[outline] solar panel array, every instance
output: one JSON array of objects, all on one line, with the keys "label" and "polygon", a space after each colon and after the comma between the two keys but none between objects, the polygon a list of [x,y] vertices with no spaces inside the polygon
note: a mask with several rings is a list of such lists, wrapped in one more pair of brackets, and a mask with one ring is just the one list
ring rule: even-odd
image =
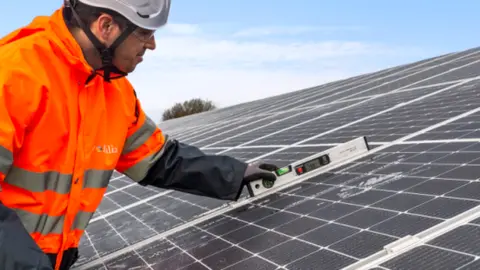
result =
[{"label": "solar panel array", "polygon": [[262,197],[250,198],[245,190],[239,202],[229,202],[168,190],[139,186],[118,173],[113,176],[102,204],[90,222],[79,248],[81,256],[74,269],[358,269],[476,269],[480,265],[478,244],[480,240],[480,123],[476,120],[480,115],[480,48],[474,48],[302,90],[160,123],[162,130],[180,141],[200,147],[207,154],[230,155],[245,161],[264,160],[282,166],[361,136],[366,136],[372,149],[369,155],[324,173],[314,175],[303,182]]}]

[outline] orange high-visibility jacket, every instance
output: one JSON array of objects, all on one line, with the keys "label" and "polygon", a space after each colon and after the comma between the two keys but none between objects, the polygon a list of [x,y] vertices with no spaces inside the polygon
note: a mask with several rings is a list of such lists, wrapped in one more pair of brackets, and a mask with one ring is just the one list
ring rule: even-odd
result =
[{"label": "orange high-visibility jacket", "polygon": [[81,49],[69,32],[63,18],[62,8],[48,16],[37,17],[28,25],[11,33],[0,40],[0,203],[16,212],[29,234],[45,253],[58,254],[56,261],[57,270],[64,251],[76,248],[89,221],[102,199],[112,173],[115,169],[143,185],[153,185],[164,188],[170,188],[222,199],[233,200],[238,199],[246,163],[224,156],[205,156],[197,148],[169,139],[144,113],[131,85],[126,78],[117,79],[108,84],[98,75],[86,84],[92,70],[83,57]]}]

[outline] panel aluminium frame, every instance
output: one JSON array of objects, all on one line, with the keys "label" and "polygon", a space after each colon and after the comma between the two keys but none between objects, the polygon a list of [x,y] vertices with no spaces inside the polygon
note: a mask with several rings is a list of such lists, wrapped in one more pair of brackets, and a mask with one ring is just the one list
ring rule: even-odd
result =
[{"label": "panel aluminium frame", "polygon": [[470,58],[464,58],[457,62],[453,62],[452,65],[459,64],[457,65],[462,65],[465,63],[469,63],[470,61],[470,65],[461,69],[456,69],[452,72],[450,72],[444,76],[441,76],[430,79],[426,81],[424,81],[416,85],[422,85],[443,82],[457,80],[459,80],[477,75],[478,75],[478,69],[480,66],[480,59]]},{"label": "panel aluminium frame", "polygon": [[[325,170],[313,171],[311,174],[303,174],[293,181],[273,190],[267,190],[257,197],[242,199],[236,202],[232,202],[226,206],[190,222],[178,226],[162,234],[157,235],[109,254],[80,266],[78,269],[85,269],[118,256],[129,252],[134,249],[151,243],[157,240],[162,239],[166,236],[190,227],[191,226],[207,220],[220,214],[225,213],[249,203],[251,201],[261,197],[267,196],[281,189],[289,187],[307,179],[316,174],[320,173]],[[366,144],[361,144],[359,140],[365,142],[365,138],[362,137],[353,141],[353,144],[345,144],[346,148],[344,147],[343,151],[337,147],[336,147],[338,155],[342,153],[348,156],[340,162],[333,164],[329,168],[334,168],[354,160],[357,157],[349,155],[347,153],[353,150],[350,146],[362,148],[366,146]],[[358,149],[360,153],[359,154],[360,156],[369,151]]]},{"label": "panel aluminium frame", "polygon": [[[361,95],[366,92],[377,93],[380,89],[380,93],[381,92],[385,91],[383,87],[387,87],[388,91],[395,91],[407,88],[414,86],[418,83],[432,79],[449,73],[453,71],[467,66],[473,64],[473,62],[459,67],[438,73],[432,73],[435,75],[429,75],[421,74],[438,68],[438,69],[451,63],[456,60],[480,53],[480,51],[476,51],[450,60],[433,65],[421,70],[411,73],[401,76],[374,86],[368,88],[364,90],[360,89],[353,93],[345,97],[340,97],[339,100],[350,98]],[[419,79],[412,82],[408,81],[415,78],[416,75]],[[329,98],[335,96],[335,95],[327,97]],[[403,79],[404,83],[401,83]]]},{"label": "panel aluminium frame", "polygon": [[[169,197],[177,191],[174,190],[163,190],[155,194],[127,204],[104,213],[98,213],[90,220],[89,224],[91,224],[111,218],[127,213],[128,214],[128,210],[139,207],[157,199],[160,199]],[[224,201],[218,201],[218,206],[214,205],[210,209],[204,208],[204,210],[194,216],[194,218],[200,218],[204,216],[208,216],[223,208],[228,207]],[[88,256],[79,261],[80,265],[79,266],[81,269],[85,265],[89,265],[101,258],[92,259]],[[106,195],[110,195],[126,189],[137,184],[133,183],[107,192]],[[82,245],[82,249],[88,249],[90,245],[93,247],[87,233],[83,236],[89,244],[87,245]],[[181,227],[181,224],[186,224],[190,222],[189,220],[183,222],[177,223],[169,229],[176,228],[175,226]],[[118,181],[122,179],[127,179],[127,177],[122,175],[111,179],[114,179],[111,181]],[[103,256],[108,257],[111,252],[116,252],[112,249],[104,250],[107,254]],[[136,237],[138,242],[133,242],[133,246],[136,243],[141,243],[141,237]],[[117,232],[112,236],[121,238],[120,233]],[[217,201],[204,197],[205,200]],[[182,198],[173,198],[171,199],[182,200]],[[112,230],[114,227],[109,224]],[[185,203],[190,203],[188,199]],[[241,199],[246,198],[243,195]],[[250,160],[245,161],[250,163]],[[246,188],[245,190],[244,190],[247,195]],[[190,194],[183,194],[186,196]],[[164,212],[168,215],[170,213]],[[167,230],[163,232],[168,232],[168,228]]]},{"label": "panel aluminium frame", "polygon": [[418,140],[466,140],[474,140],[480,138],[480,123],[476,120],[480,115],[480,113],[475,113],[470,116],[465,118],[458,121],[453,122],[450,124],[431,131],[423,134],[413,139]]},{"label": "panel aluminium frame", "polygon": [[[317,103],[321,101],[344,93],[352,91],[359,87],[370,84],[373,82],[380,81],[385,79],[387,80],[391,77],[397,75],[401,75],[407,71],[442,60],[442,59],[452,57],[454,61],[455,59],[465,57],[463,56],[456,56],[463,54],[461,53],[456,54],[445,55],[416,63],[412,64],[410,67],[404,68],[404,67],[388,69],[384,71],[395,70],[391,73],[386,75],[382,73],[382,71],[375,73],[380,73],[379,77],[372,80],[362,80],[362,83],[358,84],[356,78],[344,84],[339,82],[339,85],[332,85],[332,88],[317,92],[308,97],[308,99],[312,100],[302,105],[305,106],[310,104]],[[353,95],[358,95],[355,93],[342,98],[340,100],[344,100]],[[303,101],[302,99],[293,101],[294,104],[299,103]],[[364,91],[367,91],[377,88],[379,86],[375,86]],[[283,107],[292,105],[292,101],[290,101]],[[322,99],[313,99],[320,95],[322,95]],[[301,95],[303,91],[299,91],[298,94]],[[353,87],[346,88],[346,87],[354,85]],[[330,94],[333,93],[332,95],[324,95],[326,94]],[[384,84],[385,83],[381,83],[380,86]],[[435,66],[442,64],[432,65]],[[277,106],[276,109],[280,109]]]},{"label": "panel aluminium frame", "polygon": [[[327,131],[310,137],[292,144],[289,146],[296,146],[311,141],[316,138],[335,132],[344,128],[348,127],[377,116],[382,114],[410,104],[415,102],[446,91],[470,82],[480,78],[480,76],[474,78],[468,79],[461,82],[444,88],[436,91],[417,98],[409,101],[398,104],[397,105],[379,112],[370,115],[335,128],[331,129]],[[262,159],[272,154],[285,150],[287,148],[280,148],[264,155],[258,157],[255,159]],[[423,129],[419,131],[398,139],[392,142],[401,140],[404,138],[410,138],[410,136],[417,136],[418,134],[422,134],[422,131],[427,129]],[[470,113],[470,111],[465,113],[458,116],[459,118],[466,114]],[[444,121],[432,126],[442,125],[445,121]],[[231,148],[232,149],[240,147],[245,145],[239,145],[239,146]],[[295,126],[288,128],[289,129],[294,128]],[[457,119],[454,116],[452,119]],[[223,151],[218,153],[220,154],[225,151]],[[252,141],[244,144],[251,143]],[[445,120],[448,121],[451,119],[449,119]]]},{"label": "panel aluminium frame", "polygon": [[[344,108],[349,108],[360,103],[356,101],[350,101],[346,102],[329,104],[313,110],[309,110],[301,113],[280,119],[276,121],[253,130],[249,130],[240,134],[237,136],[231,137],[227,140],[218,141],[211,146],[218,146],[233,147],[254,141],[257,142],[274,134],[276,134],[280,131],[289,130],[293,127],[299,126],[296,123],[307,123],[334,113]],[[259,144],[265,144],[264,142]],[[276,144],[282,144],[281,142]],[[283,144],[289,144],[288,142]]]},{"label": "panel aluminium frame", "polygon": [[[227,148],[229,149],[225,149],[225,150],[218,153],[219,154],[221,154],[223,152],[227,152],[227,151],[235,148]],[[269,155],[273,153],[273,152],[269,153],[266,155]],[[462,84],[460,83],[456,85]],[[451,87],[447,87],[448,89]],[[280,150],[284,150],[286,149],[282,149]],[[454,86],[456,86],[455,84]],[[445,88],[444,90],[446,90]],[[437,93],[436,91],[435,93]],[[422,98],[424,98],[423,96]],[[236,148],[238,148],[237,146]],[[257,157],[256,159],[258,159]],[[405,103],[404,104],[405,106]]]},{"label": "panel aluminium frame", "polygon": [[[435,62],[446,57],[451,57],[456,54],[451,55],[447,55],[437,58],[431,60],[411,67],[404,70],[398,71],[388,75],[389,76],[381,77],[373,81],[379,80],[387,78],[394,75],[401,74],[407,70],[411,69],[427,64],[431,62]],[[311,103],[318,102],[324,99],[356,89],[357,87],[365,85],[372,82],[371,80],[367,82],[356,86],[351,88],[348,88],[344,90],[335,92],[334,94],[323,97],[319,100],[313,100],[302,105],[305,106]],[[357,96],[357,95],[377,88],[387,83],[391,83],[391,80],[381,84],[367,89],[360,92],[356,92],[352,94],[341,98],[340,100],[348,99],[353,96]],[[453,60],[457,60],[457,58],[452,58],[454,59],[436,65],[432,65],[432,68],[441,65],[448,63]],[[332,92],[337,90],[338,88],[347,86],[350,84],[346,84],[339,87],[336,87],[327,92]],[[474,52],[469,54],[458,57],[460,58],[467,57],[471,54],[475,54],[479,52]],[[214,145],[218,143],[218,142],[211,144],[203,146],[205,147],[209,147]],[[238,135],[233,136],[222,140],[223,141],[227,140],[233,137],[237,137]],[[398,79],[402,79],[407,77],[412,74],[398,78]],[[402,89],[409,87],[409,85],[406,86],[399,88]],[[196,141],[192,143],[195,144],[201,141]],[[292,101],[295,102],[300,102],[298,101]],[[431,77],[427,77],[427,79],[429,78]],[[311,98],[315,96],[311,96]]]},{"label": "panel aluminium frame", "polygon": [[[388,142],[416,131],[474,108],[480,103],[480,88],[465,89],[464,87],[457,87],[423,100],[410,104],[362,122],[362,123],[345,128],[340,131],[323,136],[311,141],[314,144],[320,143],[339,142],[346,139],[355,137],[359,134],[369,137],[369,141],[382,142]],[[431,139],[438,137],[442,139],[448,139],[460,137],[470,132],[476,138],[480,137],[478,131],[475,135],[475,126],[472,122],[471,126],[474,130],[465,132],[452,132],[431,134],[432,132],[422,135],[422,138]],[[421,90],[414,90],[402,93],[416,92]],[[440,130],[445,131],[448,126],[444,126]],[[472,115],[470,121],[474,120],[476,115]],[[429,89],[432,91],[441,86]],[[306,131],[301,132],[306,134]]]},{"label": "panel aluminium frame", "polygon": [[225,122],[217,122],[221,124],[207,125],[207,128],[199,129],[200,130],[195,130],[182,138],[178,137],[185,143],[190,143],[195,144],[199,140],[210,134],[217,134],[244,126],[253,123],[264,120],[266,118],[275,117],[275,113],[265,117],[259,115],[255,116],[247,117],[241,117],[235,118]]},{"label": "panel aluminium frame", "polygon": [[[250,140],[243,143],[238,144],[238,145],[227,148],[228,149],[220,153],[228,151],[232,149],[240,148],[245,146],[250,145],[255,142],[274,135],[281,132],[287,131],[316,120],[326,116],[334,114],[362,104],[368,102],[382,96],[388,95],[383,93],[382,95],[378,95],[361,101],[356,103],[351,104],[347,106],[341,107],[333,111],[323,113],[316,117],[311,118],[298,123],[297,124],[289,125],[288,126],[278,130]],[[205,147],[213,147],[218,144],[219,144],[223,141],[228,141],[245,134],[249,134],[252,130],[250,130],[225,139],[214,144]],[[264,127],[259,127],[253,130],[262,129]],[[290,119],[295,116],[293,116],[282,120]],[[267,126],[272,125],[268,124]]]},{"label": "panel aluminium frame", "polygon": [[[455,74],[455,72],[466,70],[476,65],[480,61],[474,61],[458,66],[457,67],[455,62],[450,61],[440,65],[436,66],[422,70],[418,72],[411,74],[412,76],[405,79],[397,80],[391,84],[384,85],[385,89],[382,91],[396,90],[418,86],[424,83],[423,85],[428,85],[430,84],[425,82],[431,81],[431,83],[438,83],[438,81],[434,81],[435,79],[447,77],[451,74]],[[465,76],[465,78],[474,76],[479,74],[474,74],[471,76]],[[372,91],[372,93],[376,93],[377,91]],[[453,81],[456,78],[452,78]]]},{"label": "panel aluminium frame", "polygon": [[[195,145],[199,145],[202,149],[214,147],[220,143],[241,136],[241,135],[256,131],[274,124],[279,121],[283,121],[299,116],[313,112],[317,110],[325,110],[328,104],[321,104],[316,106],[309,109],[305,109],[288,115],[288,111],[283,111],[264,118],[259,119],[255,121],[237,126],[231,129],[220,132],[212,136],[208,137],[200,138],[192,143]],[[223,137],[228,136],[225,138]]]},{"label": "panel aluminium frame", "polygon": [[[383,80],[394,76],[395,75],[401,75],[420,68],[423,70],[427,68],[431,68],[448,63],[470,58],[478,53],[478,51],[474,49],[470,49],[465,51],[447,54],[432,58],[420,61],[410,64],[392,68],[370,74],[375,79],[369,80],[359,85],[356,85],[357,81],[355,78],[362,76],[355,77],[345,80],[349,83],[343,83],[339,82],[337,86],[335,81],[325,87],[334,87],[326,90],[329,92],[335,91],[335,94],[341,94],[369,83]],[[309,89],[296,91],[296,93],[301,94],[308,92],[312,89],[308,88]],[[343,88],[354,84],[355,86],[351,88],[343,89],[340,91],[336,91],[340,88]],[[171,126],[169,121],[160,124],[162,125]],[[319,91],[315,95],[325,94],[325,92]],[[170,121],[180,122],[184,122],[176,119]],[[219,121],[226,117],[218,117],[221,118],[214,121]],[[264,108],[264,106],[258,106],[256,107]],[[195,121],[201,120],[196,118],[195,117]],[[206,118],[211,118],[209,114]],[[300,101],[296,101],[293,103],[297,103]],[[291,102],[287,104],[291,106]],[[172,123],[173,127],[176,126]],[[403,77],[396,79],[402,79]],[[379,84],[383,86],[383,83]],[[357,96],[357,93],[353,94]],[[317,100],[313,101],[317,103]],[[347,97],[341,99],[349,98]],[[313,96],[310,96],[311,99]],[[386,83],[392,82],[390,81]],[[378,87],[376,86],[372,88]]]},{"label": "panel aluminium frame", "polygon": [[465,211],[427,229],[414,235],[407,235],[385,246],[384,249],[379,251],[364,259],[352,264],[342,269],[347,270],[367,270],[393,259],[427,243],[456,229],[463,225],[480,218],[480,205],[478,205]]},{"label": "panel aluminium frame", "polygon": [[[166,238],[168,236],[215,217],[245,205],[269,195],[275,193],[274,191],[266,191],[266,192],[257,197],[242,199],[236,202],[232,202],[224,207],[211,211],[196,219],[178,226],[165,232],[119,250],[81,266],[80,269],[85,269],[89,267],[94,266],[100,263],[119,256],[158,240]],[[388,144],[383,145],[373,149],[369,152],[359,155],[356,159],[360,159],[376,152],[384,149],[394,144],[403,142],[418,135],[441,126],[475,113],[480,110],[480,108],[477,108],[446,120],[442,122],[406,136]],[[353,160],[347,160],[347,161],[333,165],[331,169],[333,170],[344,165],[349,164]],[[291,184],[298,183],[308,178],[299,177],[297,182]],[[291,186],[287,184],[283,188]],[[316,174],[312,174],[313,178]]]},{"label": "panel aluminium frame", "polygon": [[[255,143],[263,145],[267,144],[291,144],[303,139],[328,131],[339,126],[341,126],[375,113],[390,109],[395,106],[436,91],[440,90],[445,87],[435,87],[433,88],[426,88],[417,90],[396,92],[381,96],[373,99],[358,106],[353,106],[345,110],[315,120],[315,121],[297,126],[294,131],[283,132],[267,137]],[[408,106],[398,107],[392,111],[385,112],[378,116],[361,122],[361,123],[347,127],[333,133],[315,139],[310,142],[311,144],[326,143],[342,143],[350,139],[360,136],[368,136],[370,141],[377,140],[376,136],[381,136],[381,132],[370,127],[367,125],[383,125],[388,132],[391,125],[388,120],[388,116],[395,115],[402,122],[406,121],[397,115],[398,111],[406,110]],[[397,134],[396,138],[409,134],[409,130],[405,130],[403,134]],[[351,129],[359,128],[359,132],[355,132],[348,134]],[[376,122],[376,118],[383,118],[387,121]],[[443,96],[443,93],[436,96]]]}]

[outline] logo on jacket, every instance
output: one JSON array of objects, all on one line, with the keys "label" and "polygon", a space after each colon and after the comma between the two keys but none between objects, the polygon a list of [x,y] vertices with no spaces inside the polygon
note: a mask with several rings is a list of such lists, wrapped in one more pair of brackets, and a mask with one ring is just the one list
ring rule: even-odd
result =
[{"label": "logo on jacket", "polygon": [[114,154],[118,153],[118,148],[113,145],[99,145],[94,147],[94,151],[98,152],[96,153]]}]

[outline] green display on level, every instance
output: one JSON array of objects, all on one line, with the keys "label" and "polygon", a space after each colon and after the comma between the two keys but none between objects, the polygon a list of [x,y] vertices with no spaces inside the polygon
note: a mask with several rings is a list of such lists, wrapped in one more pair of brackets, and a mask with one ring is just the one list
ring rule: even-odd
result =
[{"label": "green display on level", "polygon": [[276,172],[278,176],[280,176],[289,172],[290,172],[290,167],[285,167],[277,169],[277,171]]}]

